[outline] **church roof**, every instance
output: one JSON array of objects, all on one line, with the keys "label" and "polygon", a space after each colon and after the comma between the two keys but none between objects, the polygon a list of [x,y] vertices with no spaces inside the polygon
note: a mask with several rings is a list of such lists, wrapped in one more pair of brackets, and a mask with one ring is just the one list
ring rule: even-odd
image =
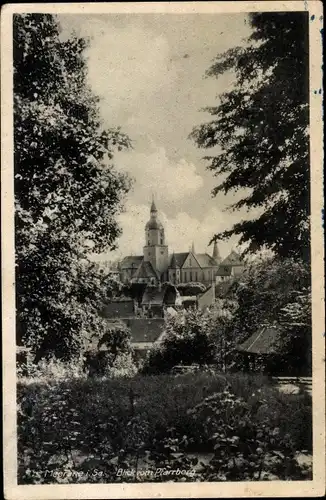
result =
[{"label": "church roof", "polygon": [[143,259],[143,256],[126,256],[121,263],[120,268],[123,269],[138,268],[140,264]]},{"label": "church roof", "polygon": [[216,261],[209,255],[206,253],[199,253],[201,254],[196,253],[195,256],[201,268],[217,266],[218,265]]},{"label": "church roof", "polygon": [[170,267],[174,269],[178,267],[179,267],[174,253],[173,253],[170,263]]},{"label": "church roof", "polygon": [[[196,253],[194,254],[193,254],[198,263],[198,265],[202,268],[217,266],[218,265],[214,259],[206,253]],[[190,252],[183,252],[181,253],[176,253],[172,254],[169,265],[170,268],[175,268],[177,267],[182,268],[182,267],[188,256]]]},{"label": "church roof", "polygon": [[185,252],[181,253],[174,253],[171,258],[170,262],[169,267],[171,267],[172,257],[174,256],[177,266],[181,268],[183,265],[186,259],[189,254],[189,252]]},{"label": "church roof", "polygon": [[240,254],[234,251],[230,251],[232,252],[222,261],[221,265],[224,266],[234,266],[243,265]]},{"label": "church roof", "polygon": [[151,263],[143,260],[142,261],[134,276],[136,278],[150,278],[154,277],[158,279],[161,277],[158,274],[154,269]]}]

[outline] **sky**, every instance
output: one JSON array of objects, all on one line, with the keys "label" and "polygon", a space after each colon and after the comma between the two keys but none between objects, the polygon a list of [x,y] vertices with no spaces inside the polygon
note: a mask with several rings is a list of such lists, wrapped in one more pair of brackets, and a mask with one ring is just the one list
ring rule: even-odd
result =
[{"label": "sky", "polygon": [[[122,131],[128,134],[132,142],[133,149],[115,155],[114,162],[118,169],[129,174],[134,180],[133,188],[127,198],[125,211],[119,218],[123,232],[118,241],[118,250],[104,255],[96,256],[97,260],[111,260],[128,255],[141,255],[144,242],[144,227],[149,218],[149,207],[154,193],[160,220],[164,223],[169,252],[188,251],[193,241],[197,252],[212,252],[212,246],[208,247],[209,241],[215,233],[232,227],[234,223],[249,216],[245,211],[233,213],[224,209],[241,197],[241,193],[225,195],[221,193],[213,199],[210,191],[221,181],[206,169],[207,163],[203,158],[204,154],[218,153],[219,147],[208,151],[198,149],[188,137],[194,126],[210,120],[210,115],[201,109],[206,106],[217,105],[221,94],[231,88],[234,82],[234,75],[230,72],[218,78],[205,78],[205,73],[217,55],[232,47],[242,45],[250,33],[246,14],[105,14],[100,16],[80,15],[59,15],[63,38],[74,32],[81,37],[89,37],[90,45],[86,53],[88,68],[88,83],[100,98],[100,110],[104,128],[120,126]],[[220,254],[225,257],[238,241],[234,239],[219,243]]]}]

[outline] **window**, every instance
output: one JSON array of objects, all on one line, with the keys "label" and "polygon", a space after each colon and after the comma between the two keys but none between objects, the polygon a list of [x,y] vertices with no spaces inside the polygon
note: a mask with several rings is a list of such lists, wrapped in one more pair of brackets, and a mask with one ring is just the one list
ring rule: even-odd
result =
[{"label": "window", "polygon": [[161,236],[160,240],[160,244],[163,245],[163,239]]},{"label": "window", "polygon": [[187,272],[185,272],[184,275],[184,280],[187,281]]},{"label": "window", "polygon": [[192,281],[192,272],[190,272],[190,281]]},{"label": "window", "polygon": [[164,251],[159,252],[161,253],[162,256],[164,253]]},{"label": "window", "polygon": [[148,240],[148,247],[150,244],[150,240]]},{"label": "window", "polygon": [[195,281],[197,281],[197,272],[195,272]]}]

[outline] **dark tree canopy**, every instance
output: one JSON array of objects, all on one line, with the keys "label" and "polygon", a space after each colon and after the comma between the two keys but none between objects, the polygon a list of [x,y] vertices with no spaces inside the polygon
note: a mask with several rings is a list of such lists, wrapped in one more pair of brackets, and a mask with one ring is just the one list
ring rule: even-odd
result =
[{"label": "dark tree canopy", "polygon": [[114,149],[129,146],[129,139],[117,129],[103,130],[99,116],[98,101],[86,84],[86,66],[83,54],[86,44],[85,40],[73,37],[65,41],[61,40],[58,21],[52,15],[14,15],[14,144],[16,231],[16,269],[19,340],[32,347],[36,354],[53,353],[61,357],[69,357],[80,349],[84,336],[96,331],[106,330],[96,311],[101,300],[102,280],[97,268],[89,260],[90,250],[100,252],[113,249],[120,229],[116,221],[129,186],[128,178],[116,171],[112,162]]},{"label": "dark tree canopy", "polygon": [[247,194],[229,208],[236,210],[242,207],[260,209],[260,216],[254,219],[237,223],[230,230],[215,235],[215,239],[227,238],[233,235],[240,235],[240,243],[248,243],[249,252],[266,246],[280,256],[299,257],[310,260],[309,143],[308,127],[309,123],[308,28],[308,13],[286,13],[259,13],[250,15],[252,33],[246,46],[234,48],[218,56],[207,73],[207,77],[217,77],[230,69],[235,72],[236,86],[222,95],[219,104],[206,108],[212,117],[211,121],[195,128],[191,136],[200,148],[220,147],[220,154],[205,157],[209,162],[208,168],[222,181],[211,191],[214,196],[219,192],[225,193],[245,189]]},{"label": "dark tree canopy", "polygon": [[205,292],[206,288],[204,284],[196,282],[189,282],[187,283],[182,283],[177,285],[177,288],[181,295],[187,296],[191,296],[198,295],[204,292]]}]

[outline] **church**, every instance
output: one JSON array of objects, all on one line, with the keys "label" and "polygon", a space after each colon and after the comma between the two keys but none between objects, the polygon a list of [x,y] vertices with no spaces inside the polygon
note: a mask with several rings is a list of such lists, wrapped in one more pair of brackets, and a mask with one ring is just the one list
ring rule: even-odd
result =
[{"label": "church", "polygon": [[212,256],[206,253],[196,253],[193,243],[191,250],[186,252],[169,254],[168,245],[166,244],[164,228],[158,217],[158,212],[153,199],[150,210],[150,218],[145,227],[145,244],[143,248],[143,255],[139,256],[128,256],[123,259],[120,265],[120,278],[123,283],[145,283],[156,285],[167,281],[176,285],[181,283],[196,282],[200,282],[207,286],[215,282],[220,269],[221,259],[216,241],[214,244]]}]

